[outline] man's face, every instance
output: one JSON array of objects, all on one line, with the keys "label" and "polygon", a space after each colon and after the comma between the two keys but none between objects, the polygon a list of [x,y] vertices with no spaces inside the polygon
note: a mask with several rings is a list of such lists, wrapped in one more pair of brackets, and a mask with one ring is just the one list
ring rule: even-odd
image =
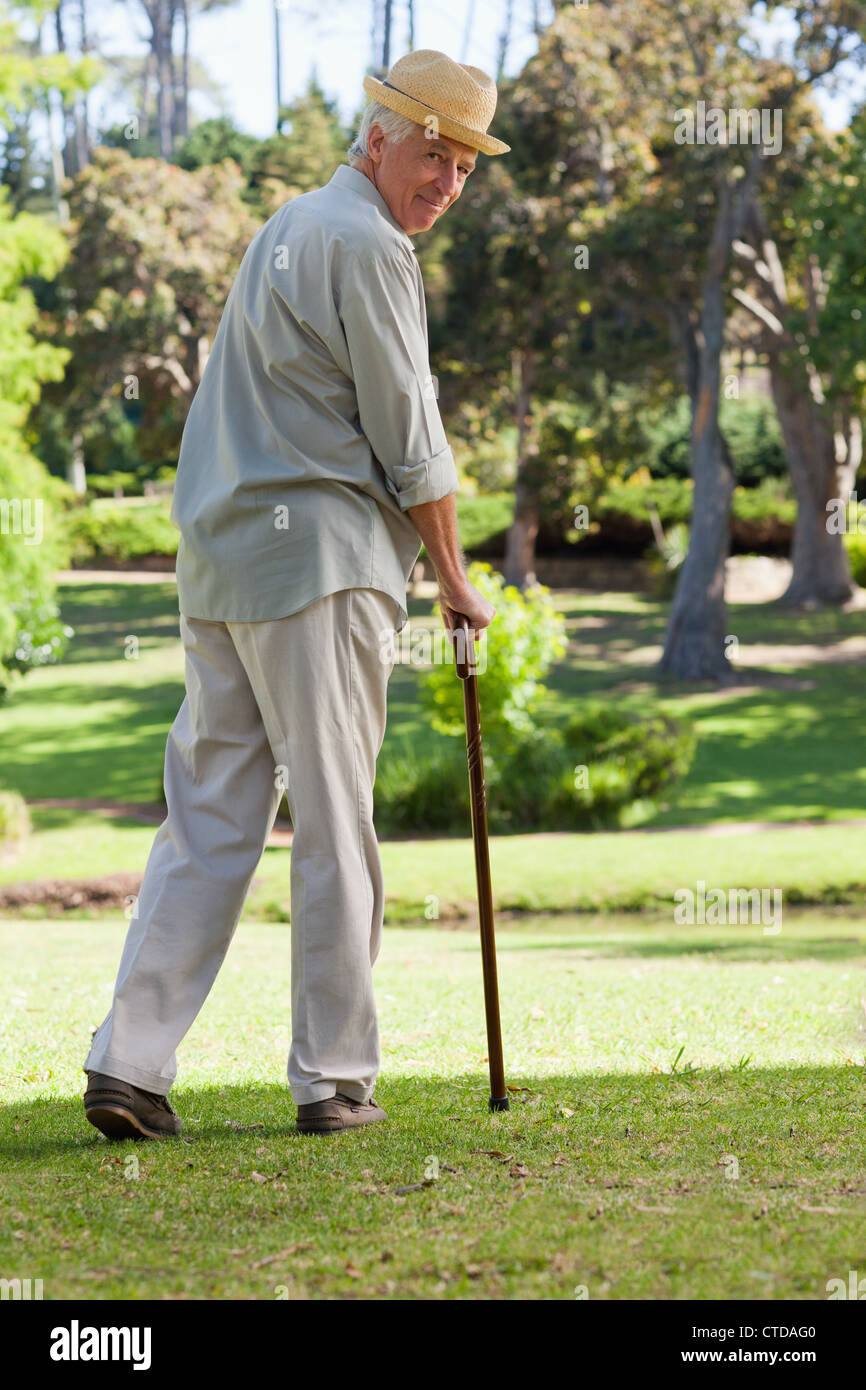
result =
[{"label": "man's face", "polygon": [[466,179],[475,167],[477,150],[444,136],[430,139],[426,128],[419,124],[415,133],[402,142],[394,144],[375,123],[371,129],[368,145],[373,180],[395,218],[410,236],[430,229],[442,214],[460,195]]}]

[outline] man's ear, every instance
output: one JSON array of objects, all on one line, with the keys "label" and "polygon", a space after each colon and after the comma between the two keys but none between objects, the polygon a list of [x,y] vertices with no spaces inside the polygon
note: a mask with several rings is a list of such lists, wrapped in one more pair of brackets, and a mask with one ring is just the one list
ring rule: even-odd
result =
[{"label": "man's ear", "polygon": [[385,133],[382,128],[378,123],[374,122],[371,126],[368,136],[367,143],[367,147],[370,157],[374,163],[378,164],[381,160],[385,138]]}]

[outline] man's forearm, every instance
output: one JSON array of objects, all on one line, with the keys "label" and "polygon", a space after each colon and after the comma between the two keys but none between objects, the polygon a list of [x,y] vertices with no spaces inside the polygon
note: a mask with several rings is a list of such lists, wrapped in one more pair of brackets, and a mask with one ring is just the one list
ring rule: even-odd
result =
[{"label": "man's forearm", "polygon": [[408,508],[407,512],[414,524],[425,546],[440,583],[446,586],[465,580],[465,562],[460,546],[457,526],[455,494],[449,494],[439,500]]}]

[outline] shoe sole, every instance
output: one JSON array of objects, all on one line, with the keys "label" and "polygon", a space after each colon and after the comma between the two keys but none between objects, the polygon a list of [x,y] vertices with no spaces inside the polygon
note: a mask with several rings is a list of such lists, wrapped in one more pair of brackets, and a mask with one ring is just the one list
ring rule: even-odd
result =
[{"label": "shoe sole", "polygon": [[147,1138],[172,1138],[177,1137],[174,1132],[153,1130],[146,1125],[130,1110],[120,1105],[106,1104],[97,1104],[86,1108],[86,1118],[108,1138],[117,1140],[128,1139],[141,1140]]},{"label": "shoe sole", "polygon": [[371,1118],[355,1125],[343,1123],[329,1124],[325,1122],[318,1124],[297,1124],[296,1129],[299,1134],[327,1134],[340,1133],[364,1127],[371,1124],[380,1123],[388,1118],[386,1114],[380,1117]]}]

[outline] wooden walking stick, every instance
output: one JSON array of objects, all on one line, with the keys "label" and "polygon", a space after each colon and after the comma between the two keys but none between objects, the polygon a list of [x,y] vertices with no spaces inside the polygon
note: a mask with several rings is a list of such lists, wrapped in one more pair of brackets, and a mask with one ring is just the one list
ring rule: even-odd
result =
[{"label": "wooden walking stick", "polygon": [[469,641],[470,623],[466,615],[454,612],[455,666],[463,685],[471,807],[480,926],[481,949],[491,1091],[488,1107],[495,1111],[508,1109],[509,1105],[504,1075],[489,852],[485,788],[477,679],[477,656],[474,642]]}]

